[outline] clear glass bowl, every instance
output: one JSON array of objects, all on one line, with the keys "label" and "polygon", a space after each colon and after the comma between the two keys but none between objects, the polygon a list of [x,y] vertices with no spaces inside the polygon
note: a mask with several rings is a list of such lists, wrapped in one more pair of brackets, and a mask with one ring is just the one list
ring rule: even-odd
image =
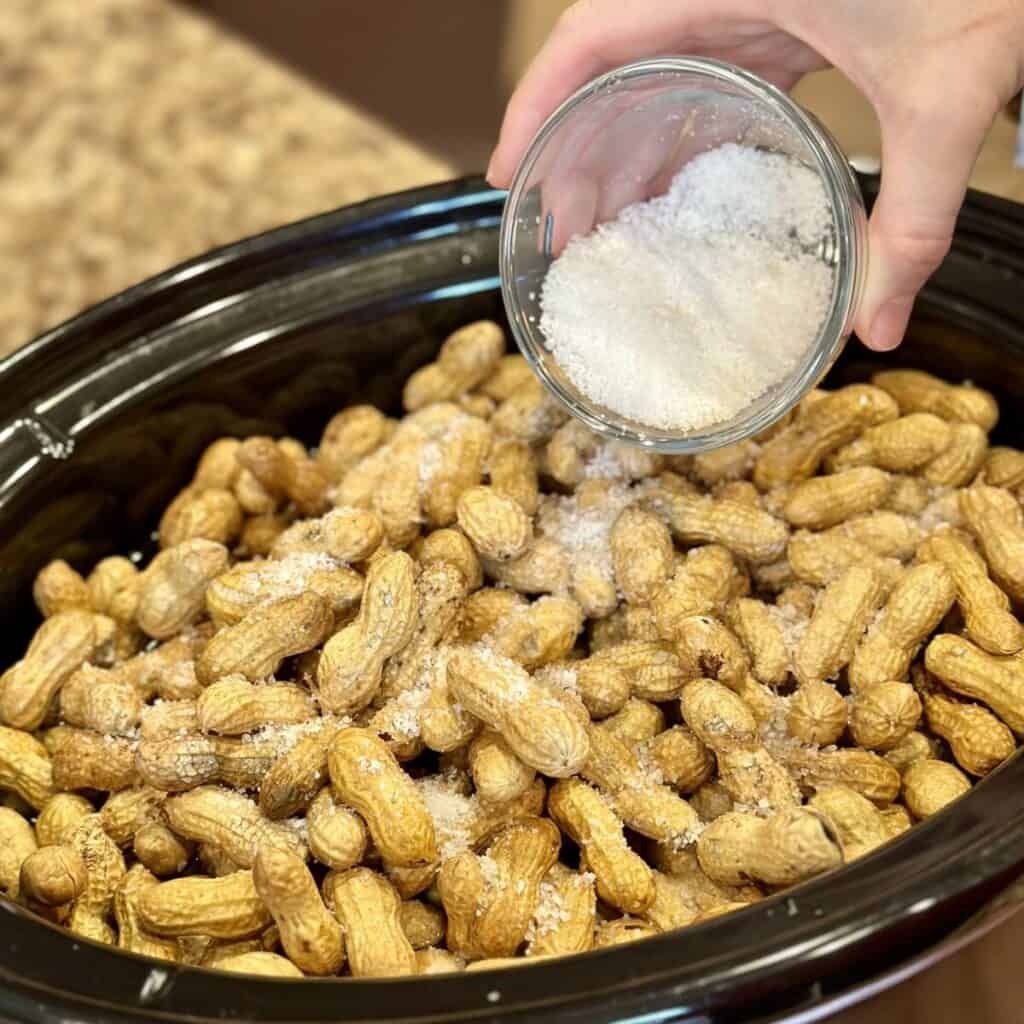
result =
[{"label": "clear glass bowl", "polygon": [[[572,414],[603,435],[632,444],[668,452],[698,452],[735,442],[768,428],[815,386],[834,361],[851,332],[866,270],[866,214],[860,191],[848,161],[824,126],[778,89],[746,71],[721,62],[700,58],[664,58],[632,64],[597,78],[567,100],[549,118],[530,145],[514,177],[503,215],[500,239],[500,268],[504,303],[517,344],[543,382]],[[541,286],[556,253],[569,237],[613,218],[625,203],[662,194],[681,167],[695,155],[731,142],[783,154],[818,172],[832,212],[833,229],[816,254],[834,270],[831,299],[815,339],[790,376],[770,387],[734,418],[689,431],[659,430],[622,416],[594,402],[576,388],[554,358],[540,325]],[[602,187],[594,186],[599,167]]]}]

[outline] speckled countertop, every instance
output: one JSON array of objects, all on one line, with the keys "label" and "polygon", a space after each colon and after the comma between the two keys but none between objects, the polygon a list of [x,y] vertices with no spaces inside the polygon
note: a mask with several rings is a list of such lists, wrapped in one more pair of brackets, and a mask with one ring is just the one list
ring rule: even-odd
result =
[{"label": "speckled countertop", "polygon": [[322,92],[216,26],[163,0],[4,0],[0,5],[0,356],[85,307],[182,260],[215,246],[301,217],[379,194],[450,177],[450,169],[396,136],[392,131]]}]

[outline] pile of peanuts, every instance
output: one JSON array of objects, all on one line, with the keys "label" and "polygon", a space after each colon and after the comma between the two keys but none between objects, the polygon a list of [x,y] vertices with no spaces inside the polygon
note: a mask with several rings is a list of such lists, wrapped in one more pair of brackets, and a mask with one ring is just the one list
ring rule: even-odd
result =
[{"label": "pile of peanuts", "polygon": [[955,800],[1012,754],[1024,728],[1024,629],[1012,611],[1024,601],[1024,452],[988,444],[999,410],[989,393],[908,369],[879,372],[870,383],[811,393],[788,418],[758,438],[695,457],[668,457],[604,441],[565,415],[490,321],[460,328],[406,384],[400,421],[364,404],[337,414],[314,451],[289,438],[217,439],[159,522],[159,552],[142,570],[130,558],[105,558],[85,577],[60,560],[40,571],[33,594],[44,619],[23,657],[0,677],[0,894],[83,937],[149,957],[256,975],[375,977],[473,970],[633,941],[728,913],[863,856]]}]

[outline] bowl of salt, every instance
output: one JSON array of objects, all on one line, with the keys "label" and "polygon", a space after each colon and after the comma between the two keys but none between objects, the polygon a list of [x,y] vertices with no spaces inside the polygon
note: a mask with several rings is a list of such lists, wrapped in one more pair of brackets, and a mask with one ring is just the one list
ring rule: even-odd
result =
[{"label": "bowl of salt", "polygon": [[714,449],[762,433],[784,416],[827,372],[850,335],[866,271],[866,213],[856,179],[837,143],[817,120],[774,86],[735,66],[702,58],[665,58],[628,65],[593,81],[563,103],[537,133],[516,171],[504,210],[500,235],[502,295],[517,344],[545,385],[572,414],[606,437],[659,451],[685,453]]}]

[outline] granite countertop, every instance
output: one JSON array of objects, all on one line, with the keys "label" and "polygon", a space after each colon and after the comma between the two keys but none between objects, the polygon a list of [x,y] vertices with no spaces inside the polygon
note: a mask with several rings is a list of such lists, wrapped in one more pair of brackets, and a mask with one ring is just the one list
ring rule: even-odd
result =
[{"label": "granite countertop", "polygon": [[448,178],[451,170],[377,123],[281,67],[211,23],[164,0],[2,0],[0,14],[0,356],[89,305],[204,250],[274,226],[375,195]]}]

